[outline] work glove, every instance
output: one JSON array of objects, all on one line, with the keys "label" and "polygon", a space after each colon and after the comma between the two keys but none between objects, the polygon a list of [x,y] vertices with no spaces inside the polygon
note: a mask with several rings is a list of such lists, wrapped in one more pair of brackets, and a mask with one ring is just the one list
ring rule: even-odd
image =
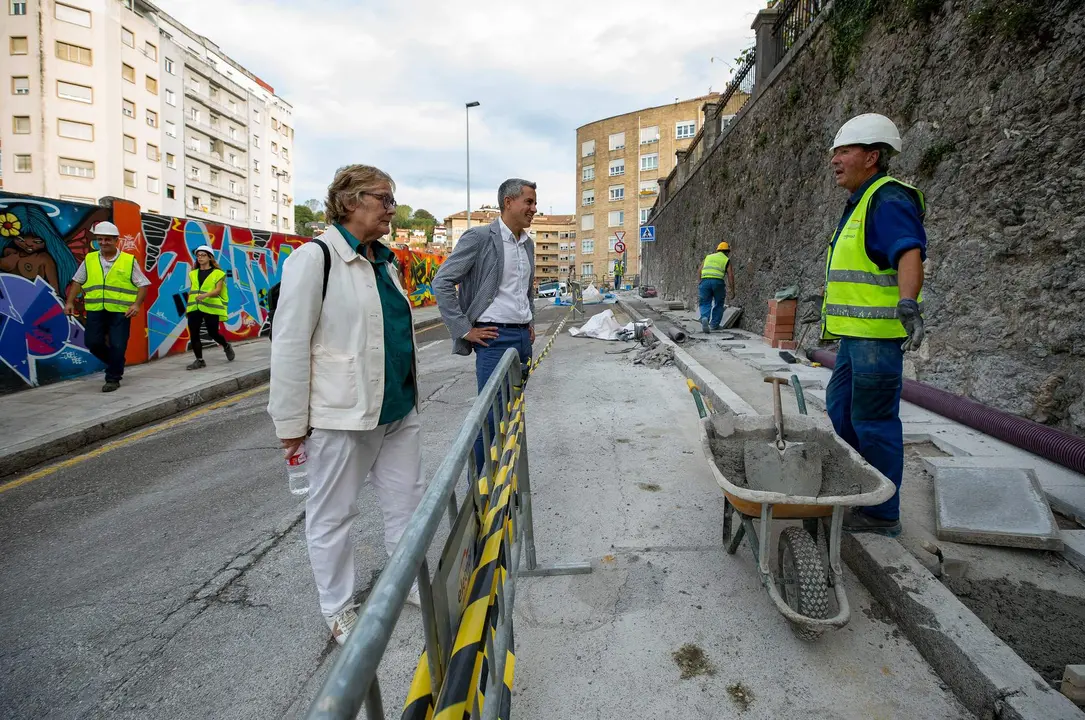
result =
[{"label": "work glove", "polygon": [[918,350],[924,338],[925,330],[918,303],[914,300],[905,298],[899,301],[897,305],[898,317],[908,334],[901,346],[903,352]]}]

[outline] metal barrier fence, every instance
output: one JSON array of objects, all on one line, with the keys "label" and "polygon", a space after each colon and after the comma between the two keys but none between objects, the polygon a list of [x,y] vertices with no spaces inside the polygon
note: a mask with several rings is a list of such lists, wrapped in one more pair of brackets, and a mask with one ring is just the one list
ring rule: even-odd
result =
[{"label": "metal barrier fence", "polygon": [[583,303],[583,291],[581,283],[577,282],[570,282],[569,286],[573,301],[572,308],[573,308],[572,313],[580,316],[584,316]]},{"label": "metal barrier fence", "polygon": [[[371,593],[352,632],[306,716],[311,720],[354,719],[364,703],[367,720],[385,719],[377,672],[413,581],[418,577],[425,643],[403,717],[478,717],[495,720],[511,700],[511,675],[506,679],[506,666],[512,651],[512,621],[517,579],[521,576],[590,573],[588,562],[538,567],[535,550],[523,388],[526,382],[516,350],[508,349],[476,400]],[[450,531],[432,578],[426,556],[442,519],[447,515]],[[481,432],[486,449],[481,472],[475,467],[473,445]],[[457,502],[456,486],[465,473],[470,489],[462,504]],[[555,332],[531,370],[546,356],[555,336]],[[521,553],[526,557],[526,569],[519,569]]]},{"label": "metal barrier fence", "polygon": [[808,28],[815,18],[824,8],[827,0],[785,0],[780,7],[780,12],[773,28],[773,33],[776,43],[776,61],[780,62],[804,31]]},{"label": "metal barrier fence", "polygon": [[[735,72],[731,80],[720,97],[718,105],[722,113],[725,108],[729,114],[735,114],[748,102],[753,93],[756,76],[755,68],[756,60],[756,53],[751,53],[747,59]],[[742,105],[736,106],[730,103],[737,94],[742,100]],[[740,93],[745,95],[738,95]]]}]

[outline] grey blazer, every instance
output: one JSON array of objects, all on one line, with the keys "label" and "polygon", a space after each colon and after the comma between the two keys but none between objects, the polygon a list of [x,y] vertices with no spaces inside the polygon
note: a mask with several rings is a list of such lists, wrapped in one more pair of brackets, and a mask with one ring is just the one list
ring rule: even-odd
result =
[{"label": "grey blazer", "polygon": [[[462,337],[471,330],[476,321],[495,299],[504,270],[504,255],[499,220],[495,220],[490,225],[471,228],[462,235],[451,254],[440,267],[431,284],[442,318],[452,337],[454,354],[469,355],[472,351],[472,345]],[[534,322],[534,303],[531,296],[534,284],[534,243],[529,239],[525,244],[529,265],[528,299]]]}]

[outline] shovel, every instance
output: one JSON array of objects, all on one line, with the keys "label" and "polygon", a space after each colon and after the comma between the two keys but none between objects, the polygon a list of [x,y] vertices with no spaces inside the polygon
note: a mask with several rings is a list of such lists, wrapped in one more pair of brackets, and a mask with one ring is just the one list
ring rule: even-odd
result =
[{"label": "shovel", "polygon": [[752,489],[777,492],[793,496],[815,497],[819,494],[822,482],[823,448],[817,443],[787,442],[784,430],[780,385],[789,385],[788,379],[771,376],[764,381],[773,385],[774,415],[776,435],[775,442],[769,444],[748,440],[744,446],[744,459],[747,482]]}]

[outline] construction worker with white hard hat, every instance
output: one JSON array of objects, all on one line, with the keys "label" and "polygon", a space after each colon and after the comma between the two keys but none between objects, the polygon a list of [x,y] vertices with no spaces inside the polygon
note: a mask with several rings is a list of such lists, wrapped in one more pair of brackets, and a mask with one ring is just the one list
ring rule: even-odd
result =
[{"label": "construction worker with white hard hat", "polygon": [[924,228],[925,203],[923,192],[888,175],[890,158],[902,150],[901,136],[891,119],[879,114],[864,114],[853,118],[840,127],[833,143],[831,164],[837,184],[851,193],[828,249],[825,293],[822,305],[823,339],[840,341],[835,367],[826,392],[828,413],[837,433],[897,486],[898,492],[882,505],[853,509],[843,522],[846,530],[896,536],[901,532],[899,501],[904,459],[902,426],[899,414],[904,352],[918,349],[924,337],[921,293],[927,240]]},{"label": "construction worker with white hard hat", "polygon": [[70,316],[75,314],[75,299],[83,293],[86,312],[85,339],[88,350],[106,366],[105,381],[101,391],[109,393],[118,389],[123,376],[126,350],[129,338],[131,317],[140,312],[150,284],[133,255],[119,250],[119,228],[111,222],[102,220],[91,227],[90,234],[98,249],[87,254],[74,275],[67,294],[65,312]]},{"label": "construction worker with white hard hat", "polygon": [[720,241],[713,252],[708,254],[703,261],[698,289],[699,314],[703,332],[708,333],[712,330],[718,330],[724,314],[728,280],[733,294],[734,290],[734,274],[729,262],[730,247],[728,241]]}]

